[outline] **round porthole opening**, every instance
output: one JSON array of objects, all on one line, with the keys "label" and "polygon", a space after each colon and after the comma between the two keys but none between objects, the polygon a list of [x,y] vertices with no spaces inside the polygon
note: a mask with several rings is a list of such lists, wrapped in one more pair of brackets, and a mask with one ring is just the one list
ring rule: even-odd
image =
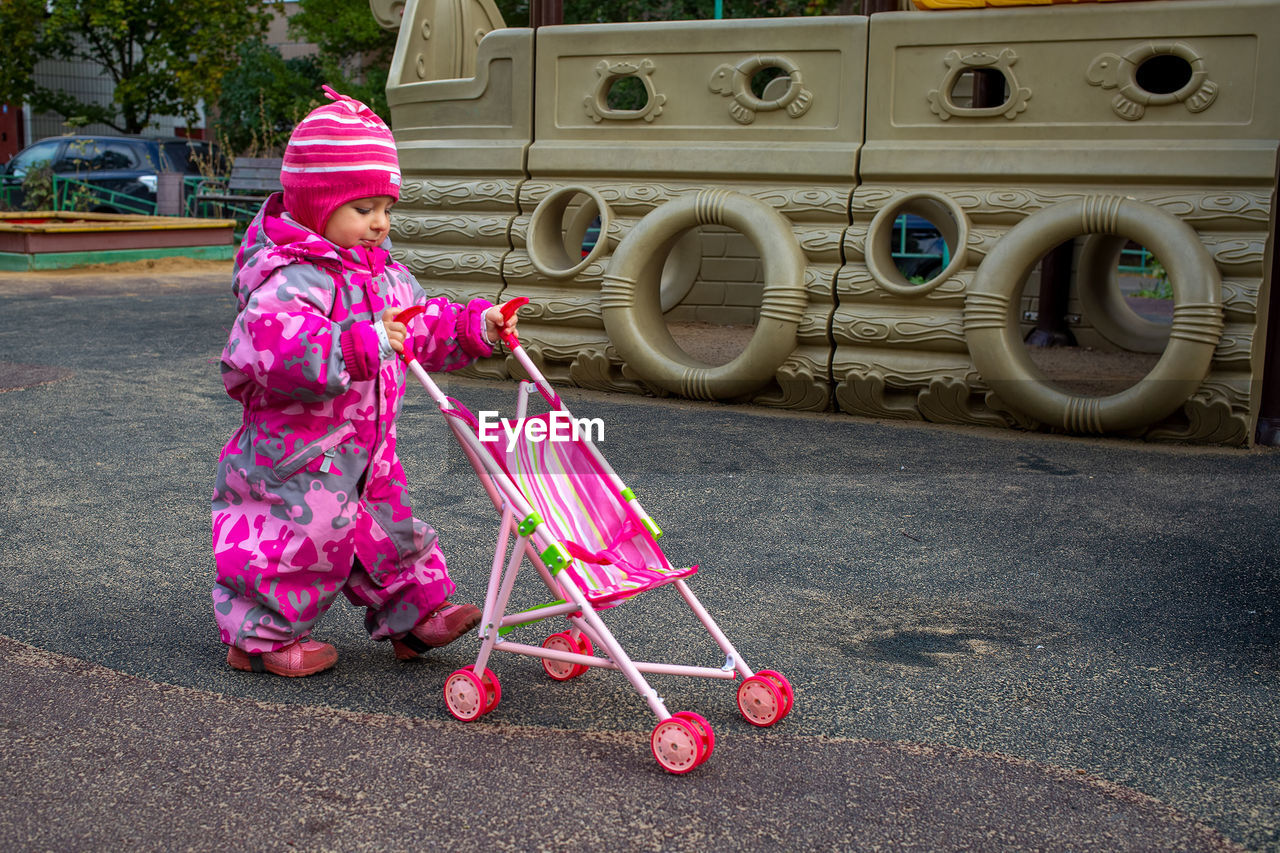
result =
[{"label": "round porthole opening", "polygon": [[1190,62],[1184,57],[1169,52],[1152,56],[1141,63],[1136,70],[1134,79],[1139,88],[1152,95],[1170,95],[1179,92],[1191,83],[1194,71]]},{"label": "round porthole opening", "polygon": [[[1065,393],[1084,398],[1103,398],[1126,391],[1153,371],[1168,340],[1168,318],[1162,329],[1154,319],[1142,319],[1130,294],[1137,294],[1145,281],[1133,273],[1135,264],[1140,263],[1144,252],[1134,241],[1112,235],[1087,235],[1080,253],[1073,252],[1075,240],[1044,254],[1025,281],[1020,292],[1021,330],[1028,356],[1048,382]],[[1091,258],[1099,238],[1106,238],[1108,260],[1101,263]],[[1171,316],[1172,302],[1166,303]]]},{"label": "round porthole opening", "polygon": [[611,216],[608,206],[596,190],[582,187],[563,187],[552,192],[539,202],[530,220],[527,243],[530,260],[542,275],[556,280],[574,277],[605,250]]},{"label": "round porthole opening", "polygon": [[773,101],[779,99],[788,91],[790,84],[790,78],[787,70],[776,65],[765,65],[757,70],[752,76],[750,83],[750,90],[754,96],[765,101]]},{"label": "round porthole opening", "polygon": [[689,229],[675,238],[662,272],[660,296],[664,320],[673,341],[694,363],[711,367],[727,364],[740,356],[754,335],[763,295],[762,266],[759,250],[745,235],[723,226],[705,225]]},{"label": "round porthole opening", "polygon": [[948,98],[953,106],[964,109],[980,109],[1000,107],[1008,103],[1011,96],[1010,84],[1006,75],[1000,68],[968,68],[957,75],[948,94]]},{"label": "round porthole opening", "polygon": [[881,288],[900,296],[914,297],[926,295],[964,267],[969,227],[967,217],[955,201],[941,194],[924,192],[909,194],[891,202],[877,213],[868,228],[865,255],[868,271]]},{"label": "round porthole opening", "polygon": [[643,81],[635,75],[627,75],[613,78],[608,85],[605,97],[605,102],[609,110],[617,112],[643,112],[648,105],[649,101],[648,91]]}]

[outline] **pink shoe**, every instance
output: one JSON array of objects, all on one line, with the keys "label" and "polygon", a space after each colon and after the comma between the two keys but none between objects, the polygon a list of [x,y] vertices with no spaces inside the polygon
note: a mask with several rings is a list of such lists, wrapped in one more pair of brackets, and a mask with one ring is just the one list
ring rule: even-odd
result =
[{"label": "pink shoe", "polygon": [[288,677],[308,676],[328,669],[336,663],[337,653],[333,645],[303,638],[275,651],[252,655],[235,646],[229,648],[227,662],[232,668],[243,671],[266,672]]},{"label": "pink shoe", "polygon": [[392,643],[397,660],[411,660],[431,648],[437,648],[450,644],[474,628],[482,618],[482,611],[473,604],[452,604],[446,601],[421,623],[400,638],[393,638]]}]

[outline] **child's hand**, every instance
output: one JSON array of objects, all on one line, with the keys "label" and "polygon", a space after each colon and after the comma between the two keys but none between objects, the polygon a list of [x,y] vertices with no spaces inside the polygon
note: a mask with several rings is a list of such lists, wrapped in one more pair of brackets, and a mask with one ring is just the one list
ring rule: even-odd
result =
[{"label": "child's hand", "polygon": [[499,340],[504,336],[514,334],[517,323],[517,316],[514,312],[510,318],[504,318],[498,306],[493,306],[485,312],[484,316],[486,323],[486,334],[489,340],[494,341]]},{"label": "child's hand", "polygon": [[402,353],[407,335],[407,330],[405,324],[393,321],[395,317],[401,310],[393,306],[384,310],[381,319],[391,346],[395,352]]}]

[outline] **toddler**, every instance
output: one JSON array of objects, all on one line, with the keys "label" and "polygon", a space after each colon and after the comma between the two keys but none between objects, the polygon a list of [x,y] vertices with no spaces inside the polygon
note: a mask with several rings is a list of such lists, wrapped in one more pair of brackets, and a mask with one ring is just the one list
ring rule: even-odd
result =
[{"label": "toddler", "polygon": [[[447,601],[455,590],[434,530],[413,516],[406,499],[405,475],[397,455],[395,422],[403,396],[405,372],[395,354],[408,345],[427,371],[451,370],[492,354],[492,343],[514,328],[515,317],[505,322],[498,308],[479,298],[462,307],[443,298],[429,299],[413,276],[388,254],[389,211],[399,196],[401,177],[393,138],[387,126],[363,104],[325,88],[331,102],[314,109],[295,129],[284,154],[281,193],[271,195],[249,227],[236,257],[233,287],[240,309],[222,356],[221,369],[226,392],[244,406],[243,420],[221,453],[212,505],[212,536],[217,572],[212,594],[216,620],[231,668],[303,677],[332,667],[338,656],[333,646],[310,638],[311,628],[341,593],[365,609],[365,625],[373,640],[390,640],[397,658],[406,659],[456,640],[479,623],[479,608]],[[426,307],[407,327],[391,319],[412,304]]]}]

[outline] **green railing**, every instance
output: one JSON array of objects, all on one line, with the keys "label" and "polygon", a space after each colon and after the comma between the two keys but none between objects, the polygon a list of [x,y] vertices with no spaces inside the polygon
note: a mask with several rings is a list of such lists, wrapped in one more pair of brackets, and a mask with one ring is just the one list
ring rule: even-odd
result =
[{"label": "green railing", "polygon": [[52,181],[54,204],[54,210],[59,211],[76,209],[78,201],[82,203],[84,199],[91,199],[91,206],[108,206],[120,212],[152,216],[157,214],[157,203],[72,178],[59,176],[55,174]]},{"label": "green railing", "polygon": [[897,236],[896,243],[891,249],[891,257],[896,260],[925,259],[937,259],[940,263],[940,269],[945,268],[950,262],[950,249],[944,240],[939,239],[940,251],[930,252],[915,252],[909,250],[908,216],[904,214],[899,216],[895,222],[894,230]]},{"label": "green railing", "polygon": [[1146,276],[1152,276],[1155,272],[1156,260],[1154,255],[1143,246],[1126,247],[1121,252],[1118,268],[1119,272],[1123,273]]},{"label": "green railing", "polygon": [[[54,174],[51,178],[51,203],[48,209],[58,212],[84,211],[87,204],[90,209],[94,207],[107,206],[122,212],[146,215],[156,215],[156,203],[105,188],[83,181]],[[5,182],[0,188],[0,199],[9,210],[18,209],[18,199],[26,197],[21,184]]]},{"label": "green railing", "polygon": [[[52,178],[52,202],[50,207],[53,211],[84,212],[86,204],[90,207],[109,207],[119,212],[152,216],[158,215],[157,202],[139,198],[75,178],[54,174]],[[184,175],[180,209],[184,215],[195,216],[200,214],[199,208],[208,207],[198,203],[197,195],[199,190],[217,179],[208,179],[198,175]],[[0,183],[0,200],[7,209],[13,210],[18,208],[18,200],[24,196],[22,186],[15,182]],[[250,219],[256,212],[256,208],[245,215]]]}]

